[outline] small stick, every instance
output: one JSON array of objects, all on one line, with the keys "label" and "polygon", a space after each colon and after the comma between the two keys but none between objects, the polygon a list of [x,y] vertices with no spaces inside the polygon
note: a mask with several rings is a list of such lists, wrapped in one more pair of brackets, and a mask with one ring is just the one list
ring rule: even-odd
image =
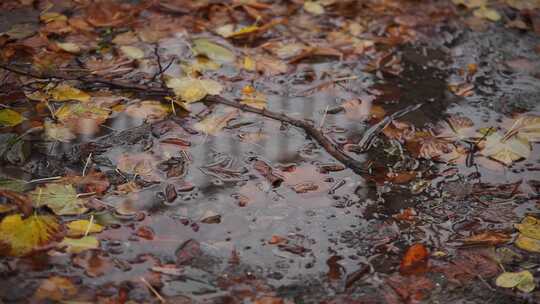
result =
[{"label": "small stick", "polygon": [[86,174],[86,172],[87,168],[92,156],[92,153],[90,153],[86,161],[85,165],[83,169],[82,176],[85,176]]},{"label": "small stick", "polygon": [[92,226],[93,226],[94,216],[95,215],[91,215],[90,220],[84,235],[85,237],[88,236],[89,233]]},{"label": "small stick", "polygon": [[153,286],[151,286],[144,277],[140,277],[140,279],[152,292],[159,300],[162,303],[166,303],[166,301]]},{"label": "small stick", "polygon": [[26,183],[37,183],[49,181],[54,180],[58,180],[62,178],[62,176],[58,176],[54,177],[50,177],[38,179],[31,180]]},{"label": "small stick", "polygon": [[325,109],[323,117],[319,126],[319,129],[322,129],[323,126],[328,113],[329,105],[327,105]]}]

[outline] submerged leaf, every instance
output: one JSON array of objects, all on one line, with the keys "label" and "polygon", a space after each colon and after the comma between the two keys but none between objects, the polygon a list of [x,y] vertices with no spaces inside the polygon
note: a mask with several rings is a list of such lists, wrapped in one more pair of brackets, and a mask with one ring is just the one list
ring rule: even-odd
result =
[{"label": "submerged leaf", "polygon": [[211,59],[216,61],[226,63],[230,63],[234,62],[236,57],[233,52],[226,48],[208,39],[200,38],[202,39],[197,39],[193,41],[193,49],[197,55],[202,55],[206,56]]},{"label": "submerged leaf", "polygon": [[46,215],[33,215],[25,219],[19,214],[15,214],[4,217],[0,225],[0,250],[3,253],[5,246],[7,255],[16,256],[23,256],[35,251],[45,250],[51,247],[53,243],[62,237],[63,230],[60,224],[54,216]]},{"label": "submerged leaf", "polygon": [[172,89],[173,89],[174,93],[187,103],[191,103],[199,101],[203,99],[207,95],[216,95],[220,93],[224,88],[217,82],[213,80],[205,79],[194,79],[187,77],[182,78],[172,78],[167,81],[167,86]]},{"label": "submerged leaf", "polygon": [[52,209],[55,214],[60,215],[80,215],[88,210],[84,205],[84,203],[78,196],[75,189],[72,185],[66,185],[50,183],[45,185],[44,187],[39,187],[30,193],[36,207],[44,206],[45,205]]},{"label": "submerged leaf", "polygon": [[44,121],[44,132],[46,139],[56,141],[65,142],[69,142],[77,137],[71,130],[64,125],[60,123],[55,123],[51,121]]},{"label": "submerged leaf", "polygon": [[48,91],[51,98],[56,101],[64,101],[75,100],[83,102],[88,102],[90,99],[90,95],[82,91],[67,84],[59,84]]},{"label": "submerged leaf", "polygon": [[200,122],[194,125],[195,129],[202,132],[206,134],[215,135],[221,131],[227,124],[230,120],[234,119],[238,115],[238,111],[234,110],[222,115],[218,115],[210,116],[206,118]]},{"label": "submerged leaf", "polygon": [[12,127],[18,125],[24,121],[24,117],[19,113],[13,110],[9,109],[5,108],[7,109],[1,109],[0,112],[0,127]]},{"label": "submerged leaf", "polygon": [[143,119],[150,123],[162,120],[170,113],[170,107],[158,101],[152,100],[146,100],[136,103],[132,104],[126,107],[125,113],[131,116],[136,118]]},{"label": "submerged leaf", "polygon": [[80,134],[94,134],[98,132],[100,125],[104,123],[108,118],[111,110],[96,106],[94,103],[71,103],[69,104],[64,104],[61,108],[57,110],[55,114],[59,121],[61,122],[73,132]]}]

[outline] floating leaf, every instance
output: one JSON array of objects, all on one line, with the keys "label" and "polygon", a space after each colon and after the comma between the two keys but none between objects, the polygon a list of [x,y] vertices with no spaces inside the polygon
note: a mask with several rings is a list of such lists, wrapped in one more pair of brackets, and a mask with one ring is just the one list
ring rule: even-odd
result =
[{"label": "floating leaf", "polygon": [[162,120],[169,114],[171,110],[169,106],[162,103],[158,101],[152,100],[146,100],[136,103],[132,104],[126,107],[125,113],[131,116],[136,118],[143,119],[150,123]]},{"label": "floating leaf", "polygon": [[479,18],[483,18],[495,22],[500,20],[501,18],[500,14],[495,10],[484,6],[483,6],[473,11],[474,16],[478,17]]},{"label": "floating leaf", "polygon": [[318,2],[316,1],[306,1],[303,6],[304,10],[309,13],[315,15],[321,15],[325,13],[324,7]]},{"label": "floating leaf", "polygon": [[132,46],[121,46],[120,48],[121,52],[129,58],[132,59],[138,60],[144,58],[145,54],[144,55],[144,51],[139,48]]},{"label": "floating leaf", "polygon": [[76,254],[88,250],[95,249],[99,248],[100,244],[98,239],[93,236],[87,236],[79,239],[69,238],[64,238],[62,242],[58,246],[60,249],[65,247],[66,252],[70,253],[74,253]]},{"label": "floating leaf", "polygon": [[217,95],[222,91],[223,87],[217,82],[213,80],[203,79],[194,79],[187,77],[181,78],[172,78],[167,81],[167,86],[172,89],[173,89],[174,93],[187,103],[191,103],[199,101],[203,99],[207,95]]},{"label": "floating leaf", "polygon": [[13,256],[23,256],[35,251],[45,250],[51,247],[53,243],[61,238],[63,230],[60,224],[54,216],[46,215],[33,215],[25,219],[19,214],[14,214],[5,217],[0,224],[0,251],[4,252],[4,246],[6,250],[5,254]]},{"label": "floating leaf", "polygon": [[101,124],[103,124],[108,118],[110,113],[110,109],[106,109],[97,106],[92,103],[72,103],[68,104],[65,104],[55,112],[56,118],[73,132],[80,134],[94,134],[98,132]]},{"label": "floating leaf", "polygon": [[201,38],[202,39],[197,39],[193,41],[193,49],[197,55],[202,55],[206,56],[211,59],[216,61],[226,63],[230,63],[234,62],[236,57],[233,52],[226,48],[222,46],[207,39]]},{"label": "floating leaf", "polygon": [[82,91],[67,84],[63,83],[51,88],[48,92],[51,98],[55,101],[66,101],[75,100],[83,102],[88,102],[90,99],[90,95]]},{"label": "floating leaf", "polygon": [[498,133],[493,133],[486,138],[485,148],[480,152],[486,156],[502,163],[509,167],[513,162],[523,158],[527,159],[530,155],[531,149],[529,142],[525,139],[514,137],[504,140],[502,136]]},{"label": "floating leaf", "polygon": [[517,287],[520,291],[528,293],[533,291],[535,288],[534,278],[532,274],[527,270],[517,272],[505,272],[498,276],[496,280],[496,285],[500,287],[507,288],[512,288]]},{"label": "floating leaf", "polygon": [[238,115],[238,111],[234,110],[222,115],[218,115],[210,116],[206,118],[200,122],[194,125],[195,129],[202,132],[206,134],[215,135],[221,131],[227,124],[230,120],[234,119]]},{"label": "floating leaf", "polygon": [[1,109],[0,112],[0,127],[12,127],[18,125],[24,121],[24,117],[19,113],[13,110],[9,109]]},{"label": "floating leaf", "polygon": [[67,230],[67,236],[70,237],[79,237],[84,236],[89,233],[99,233],[103,231],[104,227],[100,225],[90,221],[86,220],[75,220],[77,221],[73,221],[66,224]]},{"label": "floating leaf", "polygon": [[45,205],[52,209],[55,214],[60,215],[80,215],[88,210],[84,205],[84,203],[78,196],[75,189],[72,185],[66,185],[50,183],[43,187],[39,187],[30,193],[36,207],[39,207]]},{"label": "floating leaf", "polygon": [[429,256],[428,252],[424,245],[420,244],[415,244],[409,247],[404,256],[401,262],[400,267],[400,273],[405,274],[416,274],[425,272],[427,269],[427,263]]}]

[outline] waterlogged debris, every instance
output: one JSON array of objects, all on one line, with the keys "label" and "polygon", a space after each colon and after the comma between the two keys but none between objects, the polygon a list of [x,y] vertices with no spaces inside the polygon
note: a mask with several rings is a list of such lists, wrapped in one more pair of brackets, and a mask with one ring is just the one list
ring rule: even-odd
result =
[{"label": "waterlogged debris", "polygon": [[197,79],[186,77],[182,78],[172,78],[167,81],[167,86],[172,89],[177,96],[187,103],[191,103],[196,102],[201,100],[208,95],[219,95],[224,88],[216,81],[208,79]]},{"label": "waterlogged debris", "polygon": [[34,214],[24,219],[21,214],[14,214],[4,217],[0,223],[0,255],[24,256],[36,251],[46,250],[54,246],[56,241],[59,241],[63,236],[63,230],[62,226],[58,221],[56,217],[49,215],[42,215]]},{"label": "waterlogged debris", "polygon": [[535,288],[535,284],[533,275],[527,270],[517,272],[505,272],[498,276],[496,280],[496,285],[500,287],[507,288],[514,288],[514,287],[523,292],[528,293],[532,292]]},{"label": "waterlogged debris", "polygon": [[13,127],[18,125],[24,121],[24,117],[19,113],[13,110],[9,109],[1,109],[0,112],[0,127]]},{"label": "waterlogged debris", "polygon": [[77,221],[72,221],[66,224],[67,232],[67,236],[72,238],[81,237],[91,233],[99,233],[103,231],[104,227],[92,221],[84,220],[75,220]]},{"label": "waterlogged debris", "polygon": [[529,158],[531,152],[531,148],[530,144],[527,140],[516,137],[512,137],[506,140],[498,133],[493,133],[486,138],[484,150],[480,151],[483,155],[502,163],[507,166],[509,166],[514,162],[521,159],[525,159]]},{"label": "waterlogged debris", "polygon": [[30,193],[36,207],[44,206],[45,205],[53,210],[54,213],[58,215],[79,215],[84,213],[88,210],[84,205],[84,201],[80,199],[75,189],[72,185],[67,185],[50,183],[36,189]]},{"label": "waterlogged debris", "polygon": [[65,249],[66,252],[75,254],[80,253],[84,251],[94,249],[98,249],[100,245],[99,240],[93,236],[88,236],[77,239],[73,238],[64,238],[62,242],[58,244],[58,248]]},{"label": "waterlogged debris", "polygon": [[225,63],[231,63],[235,61],[236,57],[232,51],[227,48],[212,41],[208,39],[200,38],[202,39],[197,39],[193,41],[193,49],[196,55],[203,55],[215,61]]}]

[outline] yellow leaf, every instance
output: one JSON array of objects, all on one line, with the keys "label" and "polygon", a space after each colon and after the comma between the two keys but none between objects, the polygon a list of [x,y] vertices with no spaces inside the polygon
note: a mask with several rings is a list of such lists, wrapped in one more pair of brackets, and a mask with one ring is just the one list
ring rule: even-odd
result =
[{"label": "yellow leaf", "polygon": [[512,288],[517,287],[520,291],[528,293],[533,291],[535,287],[534,278],[532,274],[528,270],[517,272],[505,272],[498,276],[496,280],[496,285],[500,287],[507,288]]},{"label": "yellow leaf", "polygon": [[71,130],[62,124],[49,121],[44,121],[44,131],[46,139],[56,141],[65,142],[69,142],[77,137],[76,135],[71,132]]},{"label": "yellow leaf", "polygon": [[216,95],[220,93],[223,88],[218,82],[211,80],[201,80],[184,77],[182,78],[172,78],[167,81],[167,86],[172,89],[173,89],[174,93],[187,103],[191,103],[199,101],[203,99],[208,94],[212,95]]},{"label": "yellow leaf", "polygon": [[6,248],[6,254],[13,256],[23,256],[35,251],[44,250],[48,249],[53,243],[61,238],[63,230],[60,224],[54,216],[46,215],[33,215],[25,219],[19,214],[5,216],[0,224],[0,249]]},{"label": "yellow leaf", "polygon": [[55,21],[67,21],[67,17],[65,15],[55,12],[47,12],[40,15],[40,20],[45,23],[47,23]]},{"label": "yellow leaf", "polygon": [[516,224],[515,226],[520,232],[523,236],[540,240],[540,221],[536,218],[532,216],[526,216],[522,221],[520,224]]},{"label": "yellow leaf", "polygon": [[238,30],[232,33],[227,37],[232,38],[244,35],[255,32],[260,29],[259,28],[259,27],[255,25],[251,25],[253,26],[249,26],[241,28]]},{"label": "yellow leaf", "polygon": [[152,100],[146,100],[127,106],[124,113],[136,118],[143,119],[150,123],[162,120],[169,114],[171,110],[170,107],[158,101]]},{"label": "yellow leaf", "polygon": [[540,141],[540,116],[534,115],[523,115],[516,120],[508,132],[504,136],[504,138],[509,138],[517,134],[520,137],[528,140],[532,142],[536,142]]},{"label": "yellow leaf", "polygon": [[325,13],[324,7],[319,3],[315,1],[306,1],[303,6],[304,10],[309,13],[315,15],[321,15]]},{"label": "yellow leaf", "polygon": [[267,100],[266,96],[262,93],[257,91],[251,86],[248,85],[243,88],[242,93],[243,91],[242,99],[240,103],[248,105],[255,108],[262,109],[266,108],[267,104]]},{"label": "yellow leaf", "polygon": [[65,51],[70,53],[77,54],[81,52],[81,50],[80,46],[74,43],[68,42],[64,43],[58,42],[55,44],[61,49]]},{"label": "yellow leaf", "polygon": [[250,71],[255,71],[256,67],[256,64],[252,57],[246,56],[244,58],[243,65],[244,69]]},{"label": "yellow leaf", "polygon": [[131,59],[136,59],[136,60],[144,58],[145,54],[144,55],[144,51],[139,48],[131,46],[121,46],[120,49],[124,55]]},{"label": "yellow leaf", "polygon": [[69,238],[65,238],[58,246],[60,249],[65,247],[66,252],[70,253],[74,253],[76,254],[82,252],[86,250],[95,249],[99,248],[100,244],[98,239],[93,236],[87,236],[79,239]]},{"label": "yellow leaf", "polygon": [[194,52],[198,55],[202,55],[206,56],[211,59],[220,62],[229,63],[234,62],[236,57],[233,52],[226,48],[210,40],[203,38],[199,39],[193,40],[193,48]]},{"label": "yellow leaf", "polygon": [[483,6],[473,11],[474,16],[475,16],[479,18],[483,18],[495,22],[500,20],[501,18],[500,14],[495,10],[484,6]]},{"label": "yellow leaf", "polygon": [[90,99],[90,95],[82,91],[67,84],[60,84],[49,90],[49,94],[51,98],[55,101],[64,101],[75,100],[83,102],[88,102]]},{"label": "yellow leaf", "polygon": [[517,238],[514,243],[518,248],[531,252],[533,252],[540,253],[540,240],[539,240],[532,238],[527,237],[520,234],[519,234]]},{"label": "yellow leaf", "polygon": [[98,132],[101,124],[103,124],[108,118],[110,113],[110,109],[99,107],[92,103],[68,103],[70,104],[65,104],[55,112],[56,118],[73,132],[80,134],[94,134]]},{"label": "yellow leaf", "polygon": [[98,224],[91,222],[87,220],[75,220],[77,221],[73,221],[66,224],[67,230],[67,236],[70,237],[80,237],[85,235],[88,233],[99,233],[103,231],[104,227]]},{"label": "yellow leaf", "polygon": [[227,38],[231,36],[234,32],[234,25],[232,24],[226,24],[224,25],[219,27],[215,29],[215,32],[221,36],[225,38]]},{"label": "yellow leaf", "polygon": [[12,127],[17,125],[24,121],[24,117],[19,113],[13,110],[9,109],[5,108],[7,109],[1,109],[0,112],[0,127]]}]

